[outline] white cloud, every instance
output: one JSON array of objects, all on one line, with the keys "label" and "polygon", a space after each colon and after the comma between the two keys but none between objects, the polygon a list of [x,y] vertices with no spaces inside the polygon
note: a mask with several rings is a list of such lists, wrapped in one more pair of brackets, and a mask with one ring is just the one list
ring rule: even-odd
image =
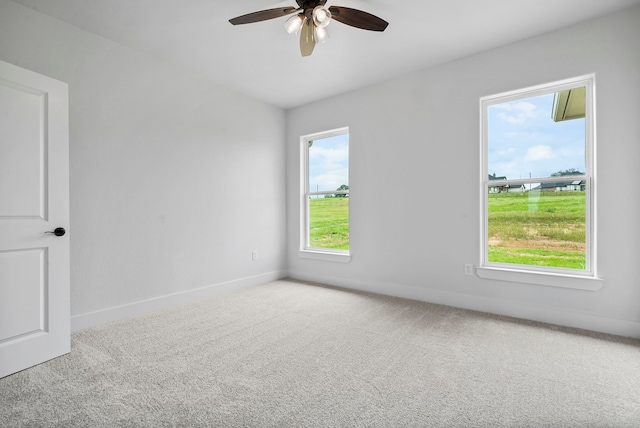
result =
[{"label": "white cloud", "polygon": [[310,172],[309,182],[311,191],[322,190],[335,190],[343,184],[348,184],[348,164],[349,150],[346,144],[335,145],[331,147],[328,147],[317,144],[312,147],[309,151],[309,162]]},{"label": "white cloud", "polygon": [[502,120],[509,123],[519,125],[524,124],[528,119],[535,118],[539,116],[540,111],[535,104],[525,101],[517,101],[515,102],[499,104],[494,107],[505,111],[498,112],[497,117]]},{"label": "white cloud", "polygon": [[348,184],[348,173],[345,171],[331,171],[326,173],[317,175],[310,178],[311,191],[321,190],[335,190],[343,184]]},{"label": "white cloud", "polygon": [[540,160],[551,159],[555,157],[555,154],[550,146],[542,145],[538,145],[529,148],[525,156],[525,161],[535,161]]},{"label": "white cloud", "polygon": [[323,146],[313,147],[309,152],[309,156],[310,160],[316,160],[332,164],[346,161],[349,155],[348,146],[343,145],[333,148],[321,147]]}]

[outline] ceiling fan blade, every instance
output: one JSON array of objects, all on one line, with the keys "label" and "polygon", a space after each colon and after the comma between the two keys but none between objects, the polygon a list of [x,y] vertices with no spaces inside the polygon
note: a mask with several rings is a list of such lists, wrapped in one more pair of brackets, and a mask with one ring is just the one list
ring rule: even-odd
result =
[{"label": "ceiling fan blade", "polygon": [[314,49],[316,43],[314,36],[314,27],[311,19],[305,19],[301,30],[300,43],[300,50],[303,57],[311,55]]},{"label": "ceiling fan blade", "polygon": [[236,17],[229,20],[230,23],[234,25],[253,23],[276,18],[290,14],[295,12],[299,10],[299,9],[292,7],[288,7],[284,8],[277,8],[259,11]]},{"label": "ceiling fan blade", "polygon": [[363,11],[346,7],[336,6],[332,6],[328,8],[332,15],[332,18],[344,24],[362,29],[374,31],[384,31],[388,25],[388,22],[376,16]]}]

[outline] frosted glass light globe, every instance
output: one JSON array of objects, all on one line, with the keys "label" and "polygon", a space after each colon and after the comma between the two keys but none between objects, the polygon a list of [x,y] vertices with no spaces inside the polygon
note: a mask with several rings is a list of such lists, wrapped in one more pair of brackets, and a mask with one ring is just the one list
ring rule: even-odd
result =
[{"label": "frosted glass light globe", "polygon": [[286,31],[290,34],[295,34],[299,33],[301,29],[305,19],[303,14],[298,14],[293,16],[286,20],[284,24]]},{"label": "frosted glass light globe", "polygon": [[330,11],[321,6],[318,6],[314,8],[312,15],[314,24],[318,28],[322,28],[326,27],[329,23],[331,19],[331,15]]}]

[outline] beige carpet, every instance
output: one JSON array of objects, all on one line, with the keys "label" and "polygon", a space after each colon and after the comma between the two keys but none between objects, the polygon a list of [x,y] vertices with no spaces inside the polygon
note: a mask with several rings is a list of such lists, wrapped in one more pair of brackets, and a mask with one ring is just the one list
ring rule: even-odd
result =
[{"label": "beige carpet", "polygon": [[0,380],[0,427],[38,426],[121,427],[149,426],[292,427],[318,426],[337,427],[640,427],[640,341],[553,327],[452,308],[283,280],[145,316],[73,334],[71,354]]}]

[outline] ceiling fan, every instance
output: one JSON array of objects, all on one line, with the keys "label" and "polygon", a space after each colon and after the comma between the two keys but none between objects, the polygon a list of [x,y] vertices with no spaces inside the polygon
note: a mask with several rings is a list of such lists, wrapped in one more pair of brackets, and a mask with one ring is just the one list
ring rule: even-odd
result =
[{"label": "ceiling fan", "polygon": [[287,19],[284,25],[289,34],[300,33],[300,49],[302,56],[308,56],[312,53],[316,43],[322,43],[328,39],[328,33],[326,27],[332,19],[347,25],[362,29],[383,32],[389,23],[376,16],[360,10],[339,6],[325,7],[327,0],[296,0],[298,7],[289,7],[269,9],[246,14],[229,20],[230,24],[237,25],[258,22],[296,13],[295,15]]}]

